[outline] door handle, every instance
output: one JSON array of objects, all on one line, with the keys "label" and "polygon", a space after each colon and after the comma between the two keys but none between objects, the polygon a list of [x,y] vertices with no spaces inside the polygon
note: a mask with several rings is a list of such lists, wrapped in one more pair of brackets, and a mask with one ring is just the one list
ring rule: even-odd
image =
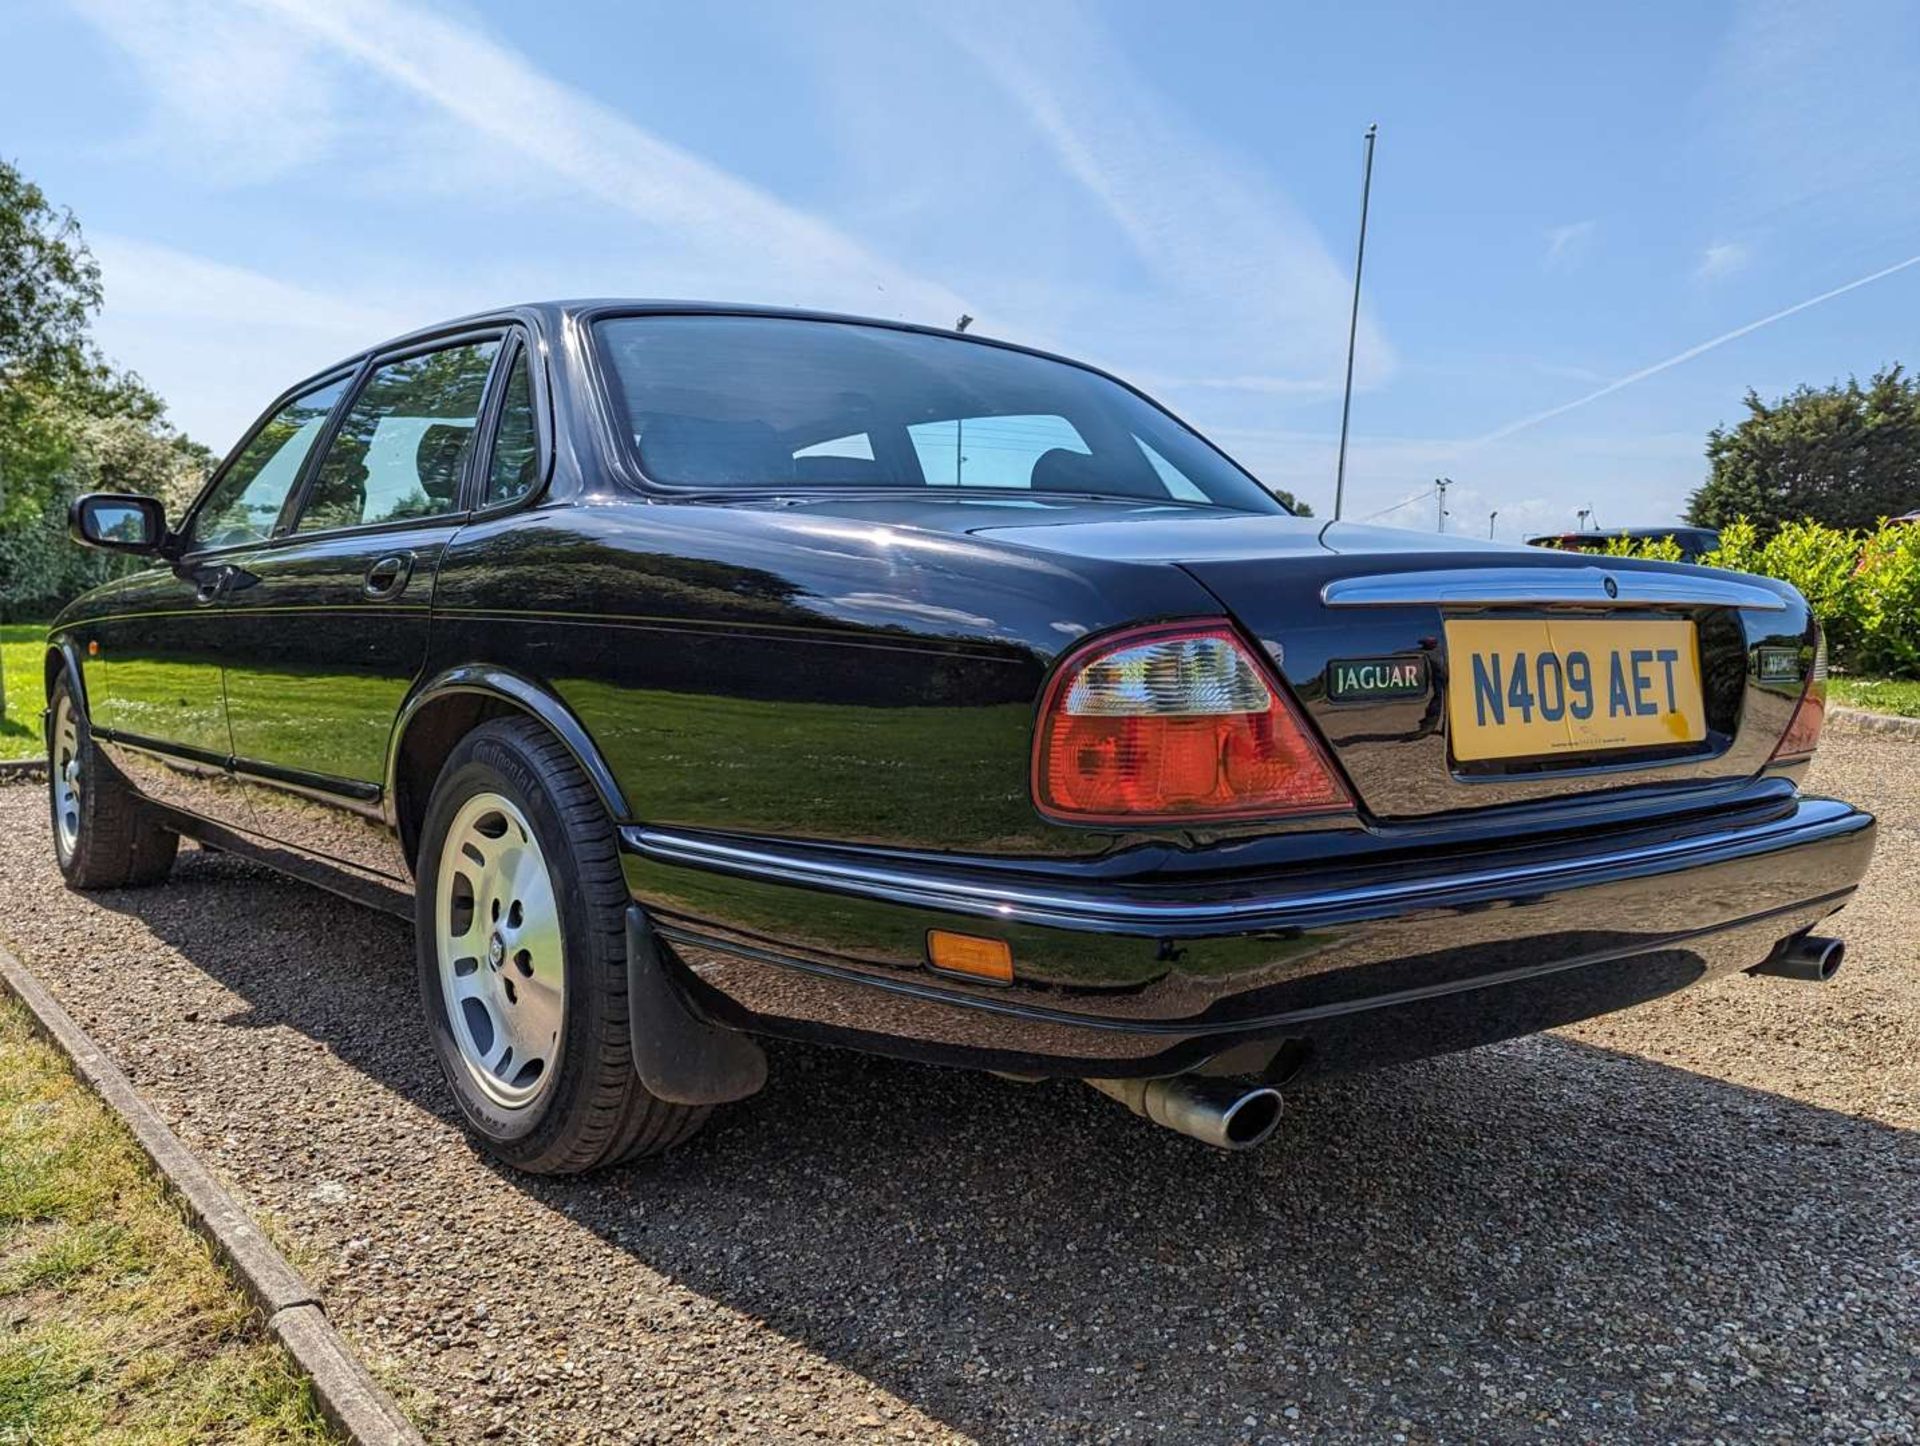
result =
[{"label": "door handle", "polygon": [[375,562],[367,569],[363,586],[364,593],[370,600],[386,600],[396,597],[403,591],[410,579],[414,558],[413,553],[401,553],[384,557]]}]

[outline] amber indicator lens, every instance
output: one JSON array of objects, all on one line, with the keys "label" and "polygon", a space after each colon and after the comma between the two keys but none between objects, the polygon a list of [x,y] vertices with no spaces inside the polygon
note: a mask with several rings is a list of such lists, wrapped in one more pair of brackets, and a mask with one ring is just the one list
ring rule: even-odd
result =
[{"label": "amber indicator lens", "polygon": [[936,969],[1001,984],[1009,984],[1014,980],[1011,947],[1003,940],[979,937],[933,929],[927,936],[928,959]]}]

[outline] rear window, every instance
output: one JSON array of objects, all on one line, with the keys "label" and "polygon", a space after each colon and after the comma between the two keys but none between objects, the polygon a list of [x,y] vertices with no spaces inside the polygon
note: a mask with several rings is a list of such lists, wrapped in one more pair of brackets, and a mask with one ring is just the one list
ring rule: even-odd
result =
[{"label": "rear window", "polygon": [[609,318],[594,328],[624,429],[642,474],[656,484],[687,489],[940,488],[1133,497],[1272,513],[1286,510],[1264,488],[1191,430],[1125,387],[1082,367],[990,344],[878,326],[769,317],[667,315]]}]

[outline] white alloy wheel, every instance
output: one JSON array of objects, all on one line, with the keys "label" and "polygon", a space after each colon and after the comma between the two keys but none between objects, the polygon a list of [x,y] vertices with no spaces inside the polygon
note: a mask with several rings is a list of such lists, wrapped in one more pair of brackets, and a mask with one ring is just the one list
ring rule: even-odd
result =
[{"label": "white alloy wheel", "polygon": [[62,860],[70,858],[79,845],[82,815],[83,764],[78,717],[70,696],[63,691],[58,695],[54,716],[52,749],[49,763],[57,846]]},{"label": "white alloy wheel", "polygon": [[566,974],[562,930],[552,877],[536,837],[520,808],[498,793],[479,793],[463,802],[448,831],[435,886],[436,943],[440,981],[451,1034],[464,1065],[483,1094],[502,1110],[522,1110],[535,1103],[556,1074],[566,1014]]}]

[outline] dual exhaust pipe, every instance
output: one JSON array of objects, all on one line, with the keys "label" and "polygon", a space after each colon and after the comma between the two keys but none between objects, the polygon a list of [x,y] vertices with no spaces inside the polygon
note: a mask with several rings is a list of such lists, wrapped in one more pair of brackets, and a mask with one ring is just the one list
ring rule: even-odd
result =
[{"label": "dual exhaust pipe", "polygon": [[1269,1086],[1254,1086],[1192,1076],[1155,1079],[1087,1079],[1084,1083],[1122,1104],[1141,1117],[1219,1149],[1235,1151],[1253,1148],[1268,1138],[1277,1126],[1284,1106],[1280,1092]]},{"label": "dual exhaust pipe", "polygon": [[[1268,1085],[1250,1087],[1227,1081],[1189,1075],[1155,1079],[1085,1079],[1085,1083],[1143,1118],[1219,1149],[1234,1151],[1250,1149],[1264,1142],[1277,1128],[1284,1106],[1280,1091]],[[1835,937],[1804,934],[1781,940],[1767,959],[1746,972],[1816,983],[1829,982],[1839,970],[1845,958],[1845,942]]]}]

